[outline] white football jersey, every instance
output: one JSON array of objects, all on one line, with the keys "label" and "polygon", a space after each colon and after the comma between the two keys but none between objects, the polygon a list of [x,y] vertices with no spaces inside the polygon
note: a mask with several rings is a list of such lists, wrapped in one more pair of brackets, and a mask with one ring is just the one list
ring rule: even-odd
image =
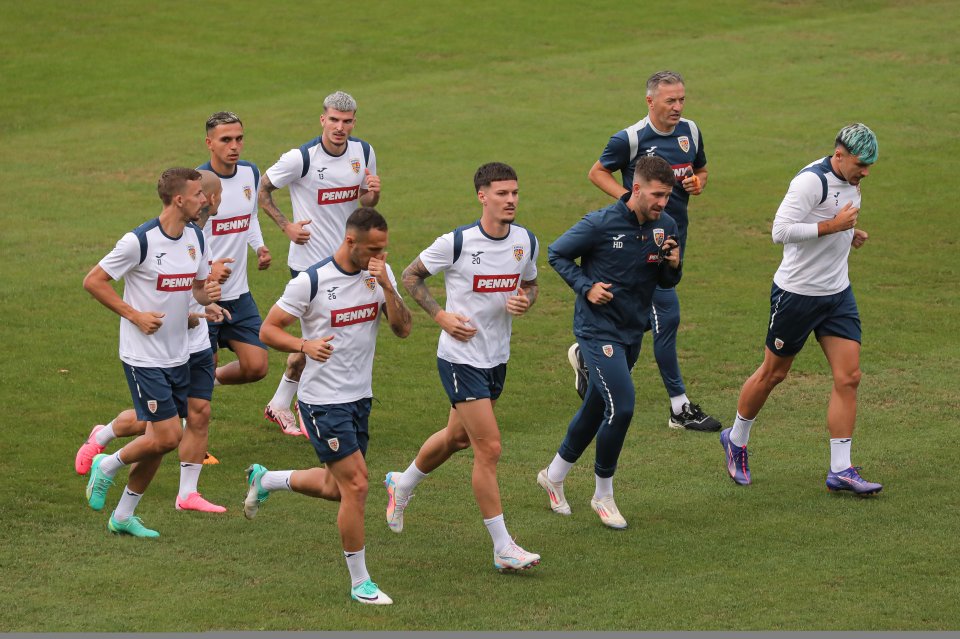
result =
[{"label": "white football jersey", "polygon": [[[372,369],[378,328],[385,296],[376,279],[366,271],[345,274],[331,257],[316,264],[289,281],[277,306],[299,319],[304,339],[316,339],[333,334],[333,353],[326,362],[320,363],[308,357],[298,390],[298,397],[309,404],[339,404],[372,397]],[[396,281],[388,264],[388,277],[396,289]]]},{"label": "white football jersey", "polygon": [[[248,246],[255,251],[265,244],[259,222],[257,194],[261,174],[255,164],[240,160],[232,177],[219,175],[223,189],[221,202],[216,216],[210,217],[203,230],[213,260],[228,257],[235,260],[230,266],[232,273],[222,287],[222,301],[235,300],[249,291],[247,275]],[[214,171],[209,162],[197,169]]]},{"label": "white football jersey", "polygon": [[444,331],[439,334],[438,357],[454,363],[469,365],[480,368],[492,368],[509,360],[513,316],[506,311],[506,300],[518,292],[521,281],[533,281],[537,276],[538,243],[535,236],[526,229],[516,224],[511,225],[509,233],[504,238],[493,238],[485,234],[478,221],[441,236],[418,256],[430,274],[445,271],[446,311],[461,314],[471,319],[469,325],[477,329],[476,335],[466,342],[457,341]]},{"label": "white football jersey", "polygon": [[848,274],[848,258],[854,233],[853,229],[818,237],[817,224],[834,218],[848,202],[859,208],[861,200],[860,188],[850,184],[834,173],[828,157],[809,164],[791,182],[788,190],[776,214],[773,226],[773,240],[784,245],[782,261],[774,276],[774,281],[780,288],[793,293],[811,296],[831,295],[845,290],[850,284]]},{"label": "white football jersey", "polygon": [[376,175],[376,159],[372,147],[364,141],[350,137],[343,155],[333,156],[327,153],[319,137],[285,153],[266,173],[271,184],[278,188],[289,186],[294,221],[310,220],[311,224],[306,227],[311,233],[309,241],[302,246],[291,242],[288,257],[288,264],[291,269],[302,271],[334,253],[343,240],[346,220],[357,207],[360,189],[367,189],[366,169]]},{"label": "white football jersey", "polygon": [[[199,353],[211,348],[211,345],[207,320],[202,317],[196,327],[188,329],[188,348],[189,354]],[[190,313],[205,314],[205,309],[191,297]]]},{"label": "white football jersey", "polygon": [[155,311],[164,313],[161,327],[152,335],[144,335],[135,324],[124,318],[120,320],[119,354],[122,361],[132,366],[168,368],[186,363],[189,359],[187,319],[194,298],[192,292],[194,281],[207,279],[209,254],[205,247],[202,231],[195,225],[187,224],[179,238],[171,238],[164,234],[157,217],[123,236],[112,251],[100,261],[99,265],[114,280],[124,279],[123,300],[138,311]]}]

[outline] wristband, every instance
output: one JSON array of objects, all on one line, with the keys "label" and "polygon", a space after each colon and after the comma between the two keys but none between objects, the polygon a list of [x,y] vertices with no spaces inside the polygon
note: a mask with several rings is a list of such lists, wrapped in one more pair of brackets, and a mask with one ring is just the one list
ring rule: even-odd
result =
[{"label": "wristband", "polygon": [[299,352],[302,353],[304,352],[303,349],[304,346],[306,341],[305,339],[302,339],[301,346]]}]

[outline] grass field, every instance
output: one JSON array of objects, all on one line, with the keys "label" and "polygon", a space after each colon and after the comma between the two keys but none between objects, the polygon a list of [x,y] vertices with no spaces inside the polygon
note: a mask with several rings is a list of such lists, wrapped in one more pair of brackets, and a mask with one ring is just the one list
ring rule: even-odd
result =
[{"label": "grass field", "polygon": [[[958,255],[952,181],[960,171],[958,3],[944,1],[634,3],[592,2],[372,3],[335,7],[292,3],[0,2],[0,242],[5,254],[0,281],[0,341],[7,364],[0,369],[4,485],[0,505],[0,631],[413,630],[960,630],[957,472]],[[499,159],[518,168],[522,195],[518,219],[548,244],[586,212],[608,202],[585,176],[610,134],[644,116],[643,81],[662,67],[679,70],[687,77],[687,115],[703,130],[710,171],[709,190],[693,201],[682,297],[681,361],[690,396],[729,425],[741,383],[760,362],[770,280],[782,253],[769,239],[770,222],[790,179],[801,166],[828,153],[838,128],[859,119],[878,132],[881,159],[865,183],[860,225],[872,238],[850,261],[864,328],[862,398],[852,457],[885,491],[870,501],[829,494],[822,488],[829,457],[825,418],[831,378],[820,351],[811,343],[758,419],[751,441],[754,486],[744,489],[728,481],[716,436],[667,430],[667,401],[648,347],[634,371],[639,401],[616,479],[618,504],[632,526],[620,533],[603,528],[590,510],[592,448],[566,482],[573,517],[553,516],[534,477],[554,454],[577,403],[564,353],[571,340],[572,293],[541,259],[541,301],[515,328],[507,390],[497,408],[505,447],[500,474],[507,524],[522,546],[544,555],[540,568],[506,577],[491,570],[490,543],[469,489],[470,453],[453,460],[420,487],[399,537],[383,525],[383,473],[405,468],[426,436],[441,426],[448,408],[433,365],[438,329],[417,309],[412,337],[402,343],[383,329],[375,369],[367,539],[370,574],[398,603],[382,610],[351,604],[335,526],[336,506],[297,495],[276,493],[252,523],[241,516],[245,467],[255,461],[275,469],[311,466],[316,457],[304,440],[285,438],[259,416],[282,370],[283,356],[272,352],[270,377],[257,385],[217,389],[210,447],[223,463],[203,471],[200,489],[231,509],[222,517],[176,512],[177,463],[168,458],[137,512],[163,535],[154,543],[108,535],[105,515],[89,511],[71,460],[91,425],[109,420],[130,402],[116,354],[117,319],[83,292],[80,280],[125,231],[160,212],[154,185],[163,168],[204,162],[203,122],[214,110],[233,109],[246,121],[246,158],[266,170],[282,152],[317,135],[322,98],[337,88],[353,93],[360,105],[356,133],[376,146],[384,194],[379,208],[391,222],[390,263],[402,270],[434,237],[479,215],[471,179],[478,164]],[[263,314],[287,281],[284,236],[265,218],[263,227],[275,266],[250,278]]]}]

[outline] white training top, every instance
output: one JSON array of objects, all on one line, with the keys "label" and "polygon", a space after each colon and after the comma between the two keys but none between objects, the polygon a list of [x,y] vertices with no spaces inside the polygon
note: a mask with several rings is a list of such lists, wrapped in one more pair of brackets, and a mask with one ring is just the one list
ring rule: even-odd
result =
[{"label": "white training top", "polygon": [[[306,403],[320,405],[345,403],[372,397],[372,369],[378,329],[385,295],[375,278],[366,271],[347,273],[341,270],[331,256],[291,279],[276,306],[300,319],[303,338],[310,340],[332,335],[333,354],[326,362],[320,363],[307,356],[297,395]],[[387,265],[389,279],[396,290],[396,281],[391,268]]]},{"label": "white training top", "polygon": [[853,229],[818,237],[817,224],[834,218],[847,203],[860,207],[861,197],[859,186],[853,186],[834,173],[828,157],[807,165],[791,182],[788,190],[776,214],[772,230],[773,242],[784,245],[782,261],[774,276],[774,281],[780,288],[793,293],[811,296],[824,296],[844,291],[850,284],[848,274],[848,258],[854,233]]},{"label": "white training top", "polygon": [[123,300],[137,311],[155,311],[164,313],[161,327],[152,335],[146,335],[132,322],[124,318],[120,319],[119,350],[120,360],[132,366],[167,368],[182,365],[188,361],[187,317],[193,300],[192,288],[195,280],[207,279],[209,254],[205,247],[202,231],[193,224],[187,224],[179,238],[171,238],[164,234],[158,217],[123,235],[112,251],[101,260],[99,265],[114,280],[124,279]]},{"label": "white training top", "polygon": [[[232,272],[227,281],[222,284],[222,301],[235,300],[250,290],[247,277],[248,246],[255,251],[265,245],[257,213],[258,209],[257,193],[261,174],[255,164],[240,160],[232,177],[219,175],[223,189],[221,202],[216,216],[210,217],[203,230],[213,260],[227,257],[235,259],[229,266]],[[209,162],[197,168],[214,171]]]},{"label": "white training top", "polygon": [[334,253],[343,241],[346,220],[357,207],[360,189],[367,189],[366,169],[376,175],[376,159],[372,147],[361,139],[349,138],[345,152],[338,156],[328,155],[319,137],[285,153],[266,173],[272,185],[278,188],[289,186],[294,221],[311,220],[306,228],[311,234],[308,242],[302,246],[291,242],[288,257],[288,264],[291,269],[302,271]]},{"label": "white training top", "polygon": [[522,281],[534,280],[537,276],[538,243],[535,236],[523,227],[512,223],[509,233],[503,238],[493,238],[485,234],[478,221],[440,236],[419,255],[420,260],[431,274],[445,271],[446,311],[461,314],[471,319],[469,325],[477,329],[477,333],[467,342],[456,341],[445,331],[441,331],[437,356],[453,363],[470,365],[479,368],[492,368],[509,360],[513,316],[506,311],[507,299],[516,294]]}]

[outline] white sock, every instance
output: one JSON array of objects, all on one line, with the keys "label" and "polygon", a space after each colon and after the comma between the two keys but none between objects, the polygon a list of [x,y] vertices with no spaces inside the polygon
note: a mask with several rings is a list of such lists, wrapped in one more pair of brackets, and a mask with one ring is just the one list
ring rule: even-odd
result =
[{"label": "white sock", "polygon": [[218,378],[217,378],[215,374],[214,385],[213,383],[214,387],[218,387],[218,386],[222,385]]},{"label": "white sock", "polygon": [[293,470],[286,470],[282,471],[267,471],[261,478],[261,488],[268,491],[291,491],[290,480]]},{"label": "white sock", "polygon": [[598,500],[604,497],[613,496],[613,477],[603,478],[595,474],[595,491],[593,499]]},{"label": "white sock", "polygon": [[551,482],[558,483],[562,483],[574,465],[574,463],[568,462],[562,458],[559,454],[556,454],[547,469],[547,477]]},{"label": "white sock", "polygon": [[414,460],[408,467],[397,479],[397,490],[406,495],[412,494],[417,485],[427,477],[429,473],[424,473],[418,469]]},{"label": "white sock", "polygon": [[131,491],[128,486],[125,486],[123,493],[113,514],[114,519],[120,522],[125,521],[133,515],[142,495]]},{"label": "white sock", "polygon": [[370,579],[365,563],[365,547],[357,551],[344,551],[344,555],[351,578],[352,586],[355,587]]},{"label": "white sock", "polygon": [[120,469],[126,465],[122,460],[120,456],[122,449],[112,454],[101,460],[99,467],[100,471],[109,478],[113,478]]},{"label": "white sock", "polygon": [[840,472],[852,466],[851,459],[851,446],[852,442],[851,438],[830,438],[831,460],[831,472]]},{"label": "white sock", "polygon": [[198,479],[203,466],[202,463],[194,463],[180,462],[180,486],[178,495],[180,499],[186,499],[191,494],[197,491]]},{"label": "white sock", "polygon": [[112,421],[97,432],[94,437],[95,441],[101,446],[105,446],[115,439],[116,439],[116,435],[114,431],[114,421]]},{"label": "white sock", "polygon": [[284,374],[275,394],[269,403],[274,409],[289,409],[298,390],[299,382],[291,379]]},{"label": "white sock", "polygon": [[489,519],[484,519],[483,521],[491,536],[493,543],[495,552],[499,553],[511,545],[513,541],[506,528],[503,514],[501,514]]},{"label": "white sock", "polygon": [[672,413],[675,415],[679,415],[683,410],[684,405],[690,403],[688,398],[685,393],[674,397],[670,397],[671,407]]},{"label": "white sock", "polygon": [[741,447],[746,446],[748,442],[751,427],[756,419],[745,419],[737,412],[735,420],[730,433],[730,441],[735,445]]}]

